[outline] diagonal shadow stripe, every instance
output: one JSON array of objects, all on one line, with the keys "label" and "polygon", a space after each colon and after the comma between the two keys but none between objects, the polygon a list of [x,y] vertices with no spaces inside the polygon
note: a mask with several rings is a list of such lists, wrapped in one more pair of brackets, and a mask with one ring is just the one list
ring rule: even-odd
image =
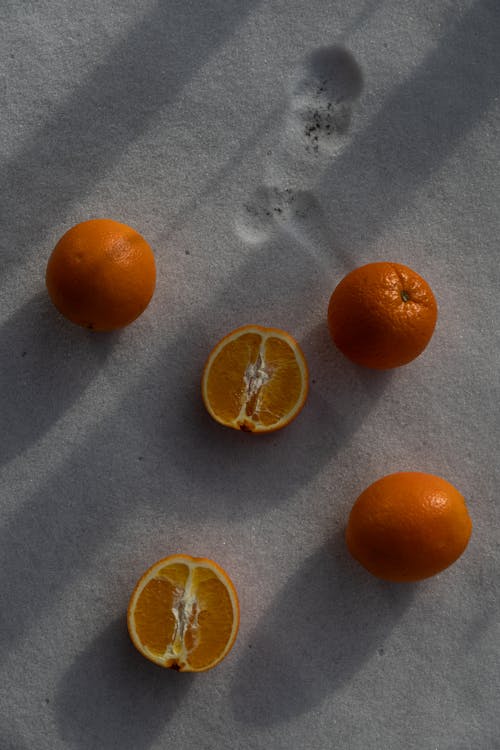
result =
[{"label": "diagonal shadow stripe", "polygon": [[0,247],[5,268],[25,258],[30,240],[38,241],[71,202],[86,194],[119,157],[125,148],[146,130],[151,119],[161,108],[172,103],[192,76],[245,18],[257,0],[242,5],[225,0],[213,0],[210,4],[188,2],[184,3],[158,2],[154,7],[107,56],[61,105],[56,107],[52,116],[20,151],[3,165],[0,171],[1,217],[3,229]]},{"label": "diagonal shadow stripe", "polygon": [[[354,136],[350,145],[324,174],[320,186],[328,196],[330,205],[341,222],[344,215],[349,223],[348,231],[353,243],[366,244],[367,238],[372,239],[411,198],[412,194],[443,164],[460,142],[494,103],[500,90],[500,4],[494,0],[478,0],[444,35],[418,68],[391,93],[367,127]],[[361,220],[353,222],[353,215],[359,216]]]}]

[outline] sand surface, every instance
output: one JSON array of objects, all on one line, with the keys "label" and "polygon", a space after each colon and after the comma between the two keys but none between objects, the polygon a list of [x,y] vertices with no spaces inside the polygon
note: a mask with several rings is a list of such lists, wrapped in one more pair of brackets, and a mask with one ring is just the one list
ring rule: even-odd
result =
[{"label": "sand surface", "polygon": [[[0,2],[0,176],[1,192],[0,357],[1,478],[0,509],[0,749],[7,750],[494,750],[500,749],[499,510],[499,214],[500,6],[497,0],[308,0],[144,0],[40,0]],[[392,585],[375,580],[348,556],[342,537],[349,510],[359,493],[378,477],[401,469],[434,472],[454,483],[467,499],[475,529],[464,558],[446,572],[415,586]],[[234,650],[214,672],[195,676],[163,671],[136,654],[125,631],[125,611],[134,582],[154,560],[176,551],[211,557],[228,569],[241,600],[241,628]],[[77,221],[104,215],[129,224],[143,234],[155,251],[159,273],[156,293],[145,315],[120,333],[96,336],[65,321],[53,308],[44,289],[45,262],[59,237]],[[245,322],[282,327],[298,339],[310,364],[311,390],[305,410],[289,428],[269,436],[252,436],[219,427],[204,411],[198,385],[207,353],[222,335]],[[395,260],[413,267],[431,283],[439,304],[439,322],[427,351],[413,363],[392,373],[375,373],[353,366],[330,344],[325,312],[332,289],[349,269],[372,260]]]}]

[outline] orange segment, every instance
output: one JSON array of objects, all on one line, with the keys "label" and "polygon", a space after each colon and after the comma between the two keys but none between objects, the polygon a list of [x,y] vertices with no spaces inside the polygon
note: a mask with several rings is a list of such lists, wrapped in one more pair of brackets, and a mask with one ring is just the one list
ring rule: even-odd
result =
[{"label": "orange segment", "polygon": [[176,623],[173,611],[175,601],[178,597],[175,587],[168,581],[157,578],[148,582],[142,591],[137,603],[134,614],[135,624],[135,630],[142,644],[146,644],[149,651],[159,657],[165,653],[167,646],[172,640]]},{"label": "orange segment", "polygon": [[258,360],[261,343],[261,335],[254,333],[242,333],[217,352],[211,365],[210,377],[206,381],[207,397],[213,408],[224,422],[235,420],[240,414],[245,393],[245,377]]},{"label": "orange segment", "polygon": [[260,422],[265,425],[274,425],[277,419],[281,420],[291,413],[302,398],[304,385],[303,380],[303,370],[298,366],[296,351],[289,343],[275,337],[269,337],[265,343],[265,361],[269,363],[271,377],[270,381],[263,386],[260,401]]},{"label": "orange segment", "polygon": [[227,655],[235,640],[239,624],[239,607],[237,595],[233,585],[227,574],[214,562],[204,558],[195,558],[185,555],[176,555],[161,560],[151,567],[140,579],[133,593],[129,604],[127,621],[130,636],[135,646],[145,657],[162,666],[192,672],[205,671],[215,666]]},{"label": "orange segment", "polygon": [[305,403],[308,389],[308,372],[305,358],[297,342],[287,333],[279,329],[248,325],[235,330],[222,339],[211,352],[205,366],[202,381],[202,395],[207,410],[216,421],[236,429],[257,432],[269,432],[283,427],[295,418]]},{"label": "orange segment", "polygon": [[197,617],[198,621],[198,630],[191,629],[189,633],[190,639],[188,645],[191,649],[189,660],[192,667],[201,670],[206,663],[210,664],[217,660],[219,655],[224,649],[231,637],[233,622],[233,603],[229,592],[225,584],[213,574],[203,580],[193,582],[197,591],[198,611]]}]

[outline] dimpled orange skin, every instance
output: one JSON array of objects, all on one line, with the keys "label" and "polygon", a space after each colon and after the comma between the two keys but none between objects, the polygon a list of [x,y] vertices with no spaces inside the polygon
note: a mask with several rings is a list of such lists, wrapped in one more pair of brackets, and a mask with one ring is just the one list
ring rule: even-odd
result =
[{"label": "dimpled orange skin", "polygon": [[46,285],[52,301],[58,310],[73,323],[97,331],[109,331],[129,325],[146,309],[152,297],[156,281],[156,269],[154,255],[149,245],[142,236],[129,226],[109,219],[94,219],[74,225],[58,242],[49,259],[46,272]]},{"label": "dimpled orange skin", "polygon": [[472,523],[463,497],[448,481],[434,475],[417,472],[400,472],[383,477],[371,485],[359,496],[351,511],[346,531],[347,546],[353,557],[372,574],[387,581],[404,582],[416,581],[435,575],[455,562],[467,547],[472,529]]},{"label": "dimpled orange skin", "polygon": [[376,369],[389,369],[407,364],[421,354],[431,339],[437,320],[437,304],[431,288],[425,280],[414,271],[402,264],[386,262],[378,262],[365,265],[352,271],[341,280],[331,296],[328,309],[328,321],[331,337],[339,349],[356,364]]}]

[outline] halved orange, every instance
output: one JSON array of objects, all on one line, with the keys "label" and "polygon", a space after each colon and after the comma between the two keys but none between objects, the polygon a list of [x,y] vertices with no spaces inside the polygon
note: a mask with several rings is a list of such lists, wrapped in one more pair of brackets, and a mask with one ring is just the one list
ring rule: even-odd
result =
[{"label": "halved orange", "polygon": [[284,330],[253,325],[247,325],[232,331],[215,346],[209,356],[204,369],[202,381],[202,395],[207,410],[216,421],[235,429],[261,433],[271,432],[287,425],[297,416],[305,402],[308,390],[308,370],[305,358],[297,342]]},{"label": "halved orange", "polygon": [[215,667],[228,653],[235,641],[239,625],[239,605],[236,591],[227,573],[212,560],[179,554],[167,557],[157,562],[145,572],[138,582],[132,594],[128,608],[127,617],[128,630],[132,641],[141,654],[158,665],[184,672],[201,672]]}]

